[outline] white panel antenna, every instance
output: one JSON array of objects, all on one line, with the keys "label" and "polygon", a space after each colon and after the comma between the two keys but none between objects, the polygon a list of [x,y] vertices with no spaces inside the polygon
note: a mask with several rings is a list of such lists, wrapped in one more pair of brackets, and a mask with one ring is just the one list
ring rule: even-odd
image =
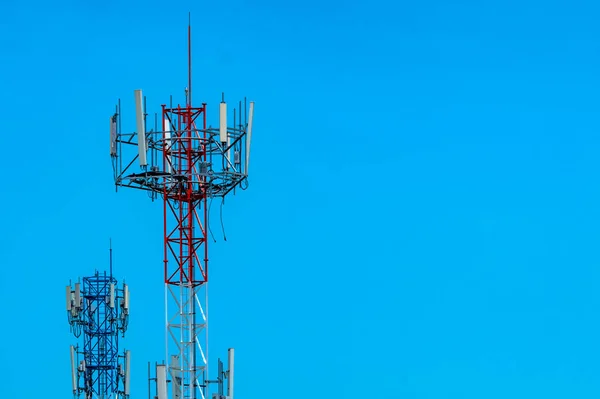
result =
[{"label": "white panel antenna", "polygon": [[222,144],[228,142],[227,127],[227,105],[223,100],[220,104],[220,140]]},{"label": "white panel antenna", "polygon": [[136,116],[137,132],[138,142],[139,162],[141,167],[147,166],[147,160],[146,156],[147,150],[146,146],[145,123],[144,108],[142,90],[134,90],[135,104]]},{"label": "white panel antenna", "polygon": [[127,285],[125,284],[123,284],[123,293],[124,291],[123,298],[123,307],[125,314],[128,314],[129,308],[129,290]]},{"label": "white panel antenna", "polygon": [[80,287],[80,283],[75,283],[75,308],[80,309],[81,309],[82,300],[81,299]]},{"label": "white panel antenna", "polygon": [[67,311],[71,311],[72,305],[72,299],[71,286],[66,286],[66,297],[67,307]]},{"label": "white panel antenna", "polygon": [[166,369],[166,365],[156,365],[157,391],[157,399],[167,399],[167,392]]},{"label": "white panel antenna", "polygon": [[74,394],[76,393],[77,389],[77,380],[76,376],[75,359],[75,349],[71,344],[70,349],[71,368],[72,374],[72,389]]},{"label": "white panel antenna", "polygon": [[227,382],[227,392],[228,394],[227,399],[234,399],[234,348],[230,348],[228,351],[228,366],[229,368]]},{"label": "white panel antenna", "polygon": [[128,349],[125,353],[125,366],[124,387],[124,393],[127,397],[128,396],[130,392],[130,369],[131,357],[130,352]]},{"label": "white panel antenna", "polygon": [[112,156],[116,156],[117,154],[117,124],[116,117],[111,115],[110,120],[110,155]]},{"label": "white panel antenna", "polygon": [[[169,119],[165,117],[163,120],[163,126],[164,138],[165,142],[164,145],[166,150],[170,152],[171,142],[171,137],[170,124]],[[165,172],[170,173],[171,173],[171,159],[170,155],[166,155],[166,159]]]},{"label": "white panel antenna", "polygon": [[246,139],[246,151],[245,170],[245,174],[248,175],[249,164],[252,133],[254,103],[255,102],[251,101],[249,107],[248,123],[246,131],[247,136]]},{"label": "white panel antenna", "polygon": [[114,309],[115,303],[115,295],[114,283],[111,283],[110,286],[109,303],[109,307],[112,309]]}]

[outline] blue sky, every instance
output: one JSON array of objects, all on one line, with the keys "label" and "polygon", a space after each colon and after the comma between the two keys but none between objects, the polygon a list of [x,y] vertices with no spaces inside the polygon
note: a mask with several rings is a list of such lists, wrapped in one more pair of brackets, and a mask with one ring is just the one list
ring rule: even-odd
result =
[{"label": "blue sky", "polygon": [[385,398],[591,398],[600,395],[599,295],[600,187],[598,180],[600,78],[598,7],[595,2],[533,1],[297,2],[245,1],[168,3],[143,1],[125,3],[110,0],[91,5],[73,1],[12,3],[0,5],[0,72],[4,173],[0,194],[2,221],[0,244],[4,277],[0,280],[1,318],[0,367],[2,397],[70,397],[68,346],[72,343],[64,307],[64,286],[70,280],[108,267],[108,239],[112,236],[116,274],[132,287],[132,317],[124,345],[133,351],[133,398],[146,397],[146,361],[163,360],[162,207],[136,191],[115,193],[108,151],[108,120],[119,97],[133,115],[133,89],[142,88],[155,108],[186,87],[186,35],[188,11],[192,12],[194,35],[194,95],[216,113],[222,90],[231,100],[245,96],[257,102],[249,190],[228,199],[223,212],[228,241],[211,244],[210,353],[225,356],[227,347],[236,346],[236,392],[239,398],[361,398],[374,395]]}]

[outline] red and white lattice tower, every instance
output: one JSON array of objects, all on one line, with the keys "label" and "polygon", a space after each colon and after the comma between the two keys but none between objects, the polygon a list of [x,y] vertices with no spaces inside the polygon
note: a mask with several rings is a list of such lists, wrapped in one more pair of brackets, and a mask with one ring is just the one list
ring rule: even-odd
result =
[{"label": "red and white lattice tower", "polygon": [[[160,114],[154,114],[154,129],[148,129],[148,116],[145,98],[140,90],[135,90],[136,132],[124,134],[121,130],[121,113],[120,100],[110,121],[110,149],[116,185],[149,191],[152,198],[161,198],[163,202],[165,303],[168,365],[157,366],[157,394],[160,399],[166,394],[166,382],[161,379],[168,369],[172,399],[204,398],[209,395],[209,383],[218,383],[220,391],[214,395],[223,397],[223,378],[228,380],[227,397],[233,397],[233,372],[231,363],[228,372],[222,372],[220,363],[217,380],[208,380],[208,312],[207,307],[209,210],[211,201],[216,197],[223,198],[234,189],[247,189],[248,170],[254,103],[239,102],[239,108],[233,109],[229,118],[224,97],[218,109],[219,123],[217,128],[207,127],[207,103],[195,107],[192,102],[191,29],[188,25],[189,74],[185,105],[163,105]],[[233,350],[229,350],[232,363]],[[232,119],[233,125],[227,124]]]}]

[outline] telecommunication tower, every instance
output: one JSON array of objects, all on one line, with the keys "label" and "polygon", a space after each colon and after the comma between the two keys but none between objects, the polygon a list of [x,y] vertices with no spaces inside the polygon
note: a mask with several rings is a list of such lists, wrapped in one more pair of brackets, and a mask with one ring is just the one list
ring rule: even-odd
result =
[{"label": "telecommunication tower", "polygon": [[[173,105],[172,97],[168,105],[162,105],[160,112],[154,114],[154,128],[148,129],[150,119],[146,107],[146,99],[140,90],[134,90],[136,131],[124,134],[121,129],[121,108],[119,100],[114,115],[110,117],[110,152],[116,186],[146,190],[152,199],[162,199],[163,211],[165,307],[167,344],[165,364],[156,365],[156,380],[157,399],[167,399],[167,382],[171,383],[171,399],[208,398],[210,384],[218,385],[218,390],[212,397],[233,399],[233,349],[229,350],[229,368],[225,372],[219,360],[218,378],[210,381],[208,370],[208,330],[207,285],[209,277],[208,260],[209,209],[213,198],[223,198],[237,188],[245,190],[247,185],[254,107],[254,102],[240,101],[231,113],[233,124],[228,126],[228,106],[223,96],[218,108],[219,117],[217,128],[207,124],[208,111],[206,102],[197,107],[192,103],[191,25],[188,25],[188,76],[184,105]],[[224,395],[223,383],[227,379],[227,394]]]},{"label": "telecommunication tower", "polygon": [[84,399],[97,399],[128,398],[130,390],[129,374],[130,362],[130,351],[125,351],[119,356],[119,334],[124,335],[127,328],[129,316],[129,291],[126,283],[119,289],[117,280],[112,275],[112,266],[110,274],[95,272],[94,276],[84,277],[82,281],[66,287],[66,306],[72,333],[78,338],[83,334],[83,347],[70,345],[70,355],[72,379],[72,388],[74,396],[79,398],[83,394]]}]

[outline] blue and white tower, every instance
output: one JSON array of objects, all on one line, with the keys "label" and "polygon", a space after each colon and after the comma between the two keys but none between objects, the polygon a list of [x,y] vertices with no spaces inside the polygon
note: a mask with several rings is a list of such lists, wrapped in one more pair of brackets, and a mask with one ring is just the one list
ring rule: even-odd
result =
[{"label": "blue and white tower", "polygon": [[109,276],[105,271],[102,275],[97,270],[92,277],[83,277],[82,281],[66,287],[67,312],[71,331],[77,338],[83,337],[83,346],[70,346],[71,356],[72,386],[74,397],[80,398],[83,393],[83,399],[100,399],[129,398],[129,382],[130,354],[128,350],[119,355],[119,335],[124,336],[128,324],[129,312],[129,288],[124,282],[120,288],[111,268]]}]

